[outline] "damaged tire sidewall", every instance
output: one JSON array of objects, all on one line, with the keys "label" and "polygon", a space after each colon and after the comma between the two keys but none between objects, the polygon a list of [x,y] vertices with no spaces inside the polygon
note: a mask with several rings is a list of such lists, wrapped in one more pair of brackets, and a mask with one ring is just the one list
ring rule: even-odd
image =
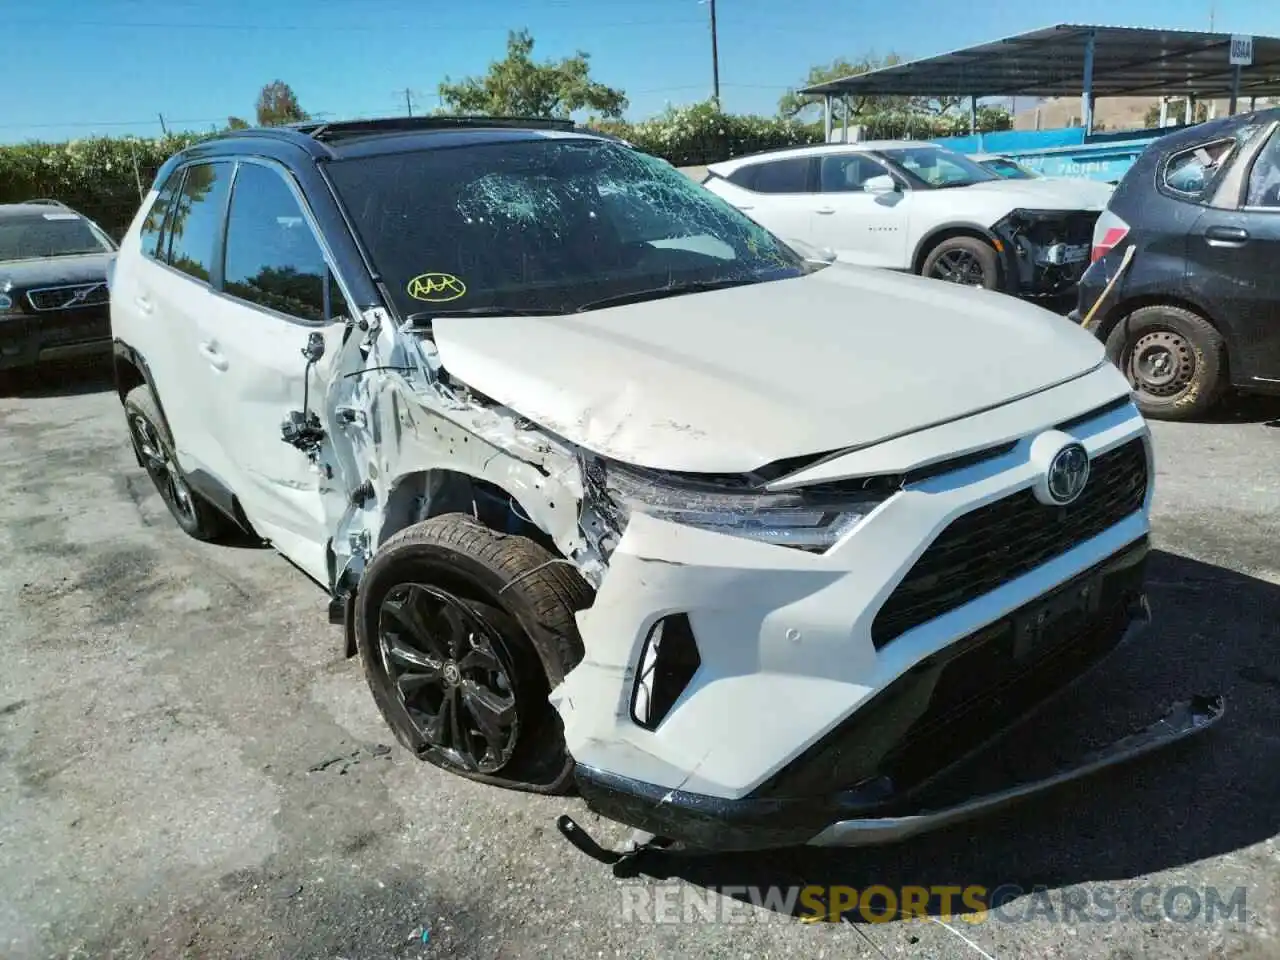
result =
[{"label": "damaged tire sidewall", "polygon": [[[560,718],[546,696],[581,657],[581,642],[574,630],[571,640],[579,653],[566,662],[564,630],[549,629],[538,617],[528,591],[536,577],[527,574],[537,563],[522,563],[509,574],[492,562],[491,553],[505,554],[504,545],[529,556],[530,562],[546,551],[524,538],[494,532],[466,515],[447,515],[408,528],[386,542],[377,552],[360,581],[355,608],[357,647],[367,682],[379,710],[399,742],[415,756],[460,776],[501,787],[540,793],[565,793],[572,781],[573,763],[566,750]],[[424,582],[447,590],[465,600],[466,592],[475,592],[477,599],[496,607],[520,628],[520,637],[504,637],[517,674],[511,678],[520,726],[515,752],[504,768],[495,774],[484,774],[460,768],[425,740],[397,694],[382,657],[379,630],[382,602],[398,584]],[[458,539],[481,547],[483,551],[459,549]]]}]

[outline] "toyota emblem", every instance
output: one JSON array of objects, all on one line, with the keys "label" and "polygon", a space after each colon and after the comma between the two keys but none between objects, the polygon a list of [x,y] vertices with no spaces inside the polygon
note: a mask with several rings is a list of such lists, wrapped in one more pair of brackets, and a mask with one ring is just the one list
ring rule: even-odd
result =
[{"label": "toyota emblem", "polygon": [[1082,444],[1074,442],[1061,448],[1054,456],[1047,470],[1046,485],[1049,494],[1056,504],[1066,505],[1075,501],[1082,493],[1087,483],[1090,470],[1089,456]]}]

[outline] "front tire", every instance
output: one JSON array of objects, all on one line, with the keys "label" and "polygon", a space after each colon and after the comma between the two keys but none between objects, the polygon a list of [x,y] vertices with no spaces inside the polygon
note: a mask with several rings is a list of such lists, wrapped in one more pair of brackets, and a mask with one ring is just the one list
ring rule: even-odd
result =
[{"label": "front tire", "polygon": [[922,266],[921,276],[967,286],[996,290],[999,285],[999,266],[996,250],[987,242],[974,237],[958,236],[942,241],[930,251]]},{"label": "front tire", "polygon": [[149,387],[143,385],[130,390],[124,400],[124,408],[135,452],[177,524],[190,536],[198,540],[212,542],[222,539],[228,533],[229,523],[216,508],[190,487],[174,453],[174,445]]},{"label": "front tire", "polygon": [[1106,338],[1107,357],[1125,374],[1135,392],[1137,405],[1144,415],[1153,419],[1183,421],[1200,418],[1217,403],[1227,386],[1225,341],[1215,327],[1201,316],[1187,309],[1164,305],[1141,307],[1122,319]]},{"label": "front tire", "polygon": [[376,706],[400,742],[418,758],[461,776],[505,788],[537,793],[565,793],[572,785],[574,763],[567,750],[559,718],[547,696],[584,655],[573,614],[591,603],[591,589],[576,571],[527,538],[496,533],[464,514],[448,514],[408,527],[381,545],[364,573],[356,598],[355,629],[358,650]]}]

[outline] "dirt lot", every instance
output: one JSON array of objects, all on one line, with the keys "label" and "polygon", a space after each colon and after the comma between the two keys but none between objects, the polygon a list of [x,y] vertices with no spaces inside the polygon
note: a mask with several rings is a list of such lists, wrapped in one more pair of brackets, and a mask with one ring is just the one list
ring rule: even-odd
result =
[{"label": "dirt lot", "polygon": [[[0,957],[33,957],[730,957],[1277,957],[1280,951],[1280,431],[1264,422],[1280,415],[1274,405],[1248,404],[1225,423],[1158,426],[1157,554],[1151,576],[1157,627],[1115,659],[1063,713],[1009,749],[1008,757],[1048,755],[1077,736],[1097,737],[1147,721],[1189,691],[1224,692],[1229,714],[1212,734],[1147,762],[992,820],[890,849],[642,862],[639,879],[619,879],[557,836],[553,819],[566,810],[609,838],[623,833],[582,813],[579,801],[501,794],[422,766],[395,745],[375,713],[356,662],[343,659],[320,592],[270,550],[199,545],[181,535],[128,451],[118,403],[101,377],[63,374],[0,401],[0,553],[0,921]],[[805,924],[766,910],[746,911],[747,923],[651,923],[626,918],[623,897],[666,876],[686,890],[768,884],[1045,886],[1004,911],[1016,920]],[[1149,912],[1169,887],[1247,889],[1243,918],[1144,922],[1130,916],[1135,894],[1158,884]],[[1054,909],[1078,893],[1116,901],[1116,922],[1089,922]]]}]

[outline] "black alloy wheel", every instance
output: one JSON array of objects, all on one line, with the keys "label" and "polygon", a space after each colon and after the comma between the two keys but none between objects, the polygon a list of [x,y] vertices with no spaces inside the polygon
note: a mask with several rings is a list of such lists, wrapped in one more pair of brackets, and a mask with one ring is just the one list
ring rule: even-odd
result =
[{"label": "black alloy wheel", "polygon": [[381,604],[378,631],[380,649],[386,670],[405,709],[422,740],[464,770],[490,775],[504,769],[516,750],[520,729],[513,657],[496,623],[501,617],[499,611],[474,601],[463,601],[434,585],[404,582],[388,591]]}]

